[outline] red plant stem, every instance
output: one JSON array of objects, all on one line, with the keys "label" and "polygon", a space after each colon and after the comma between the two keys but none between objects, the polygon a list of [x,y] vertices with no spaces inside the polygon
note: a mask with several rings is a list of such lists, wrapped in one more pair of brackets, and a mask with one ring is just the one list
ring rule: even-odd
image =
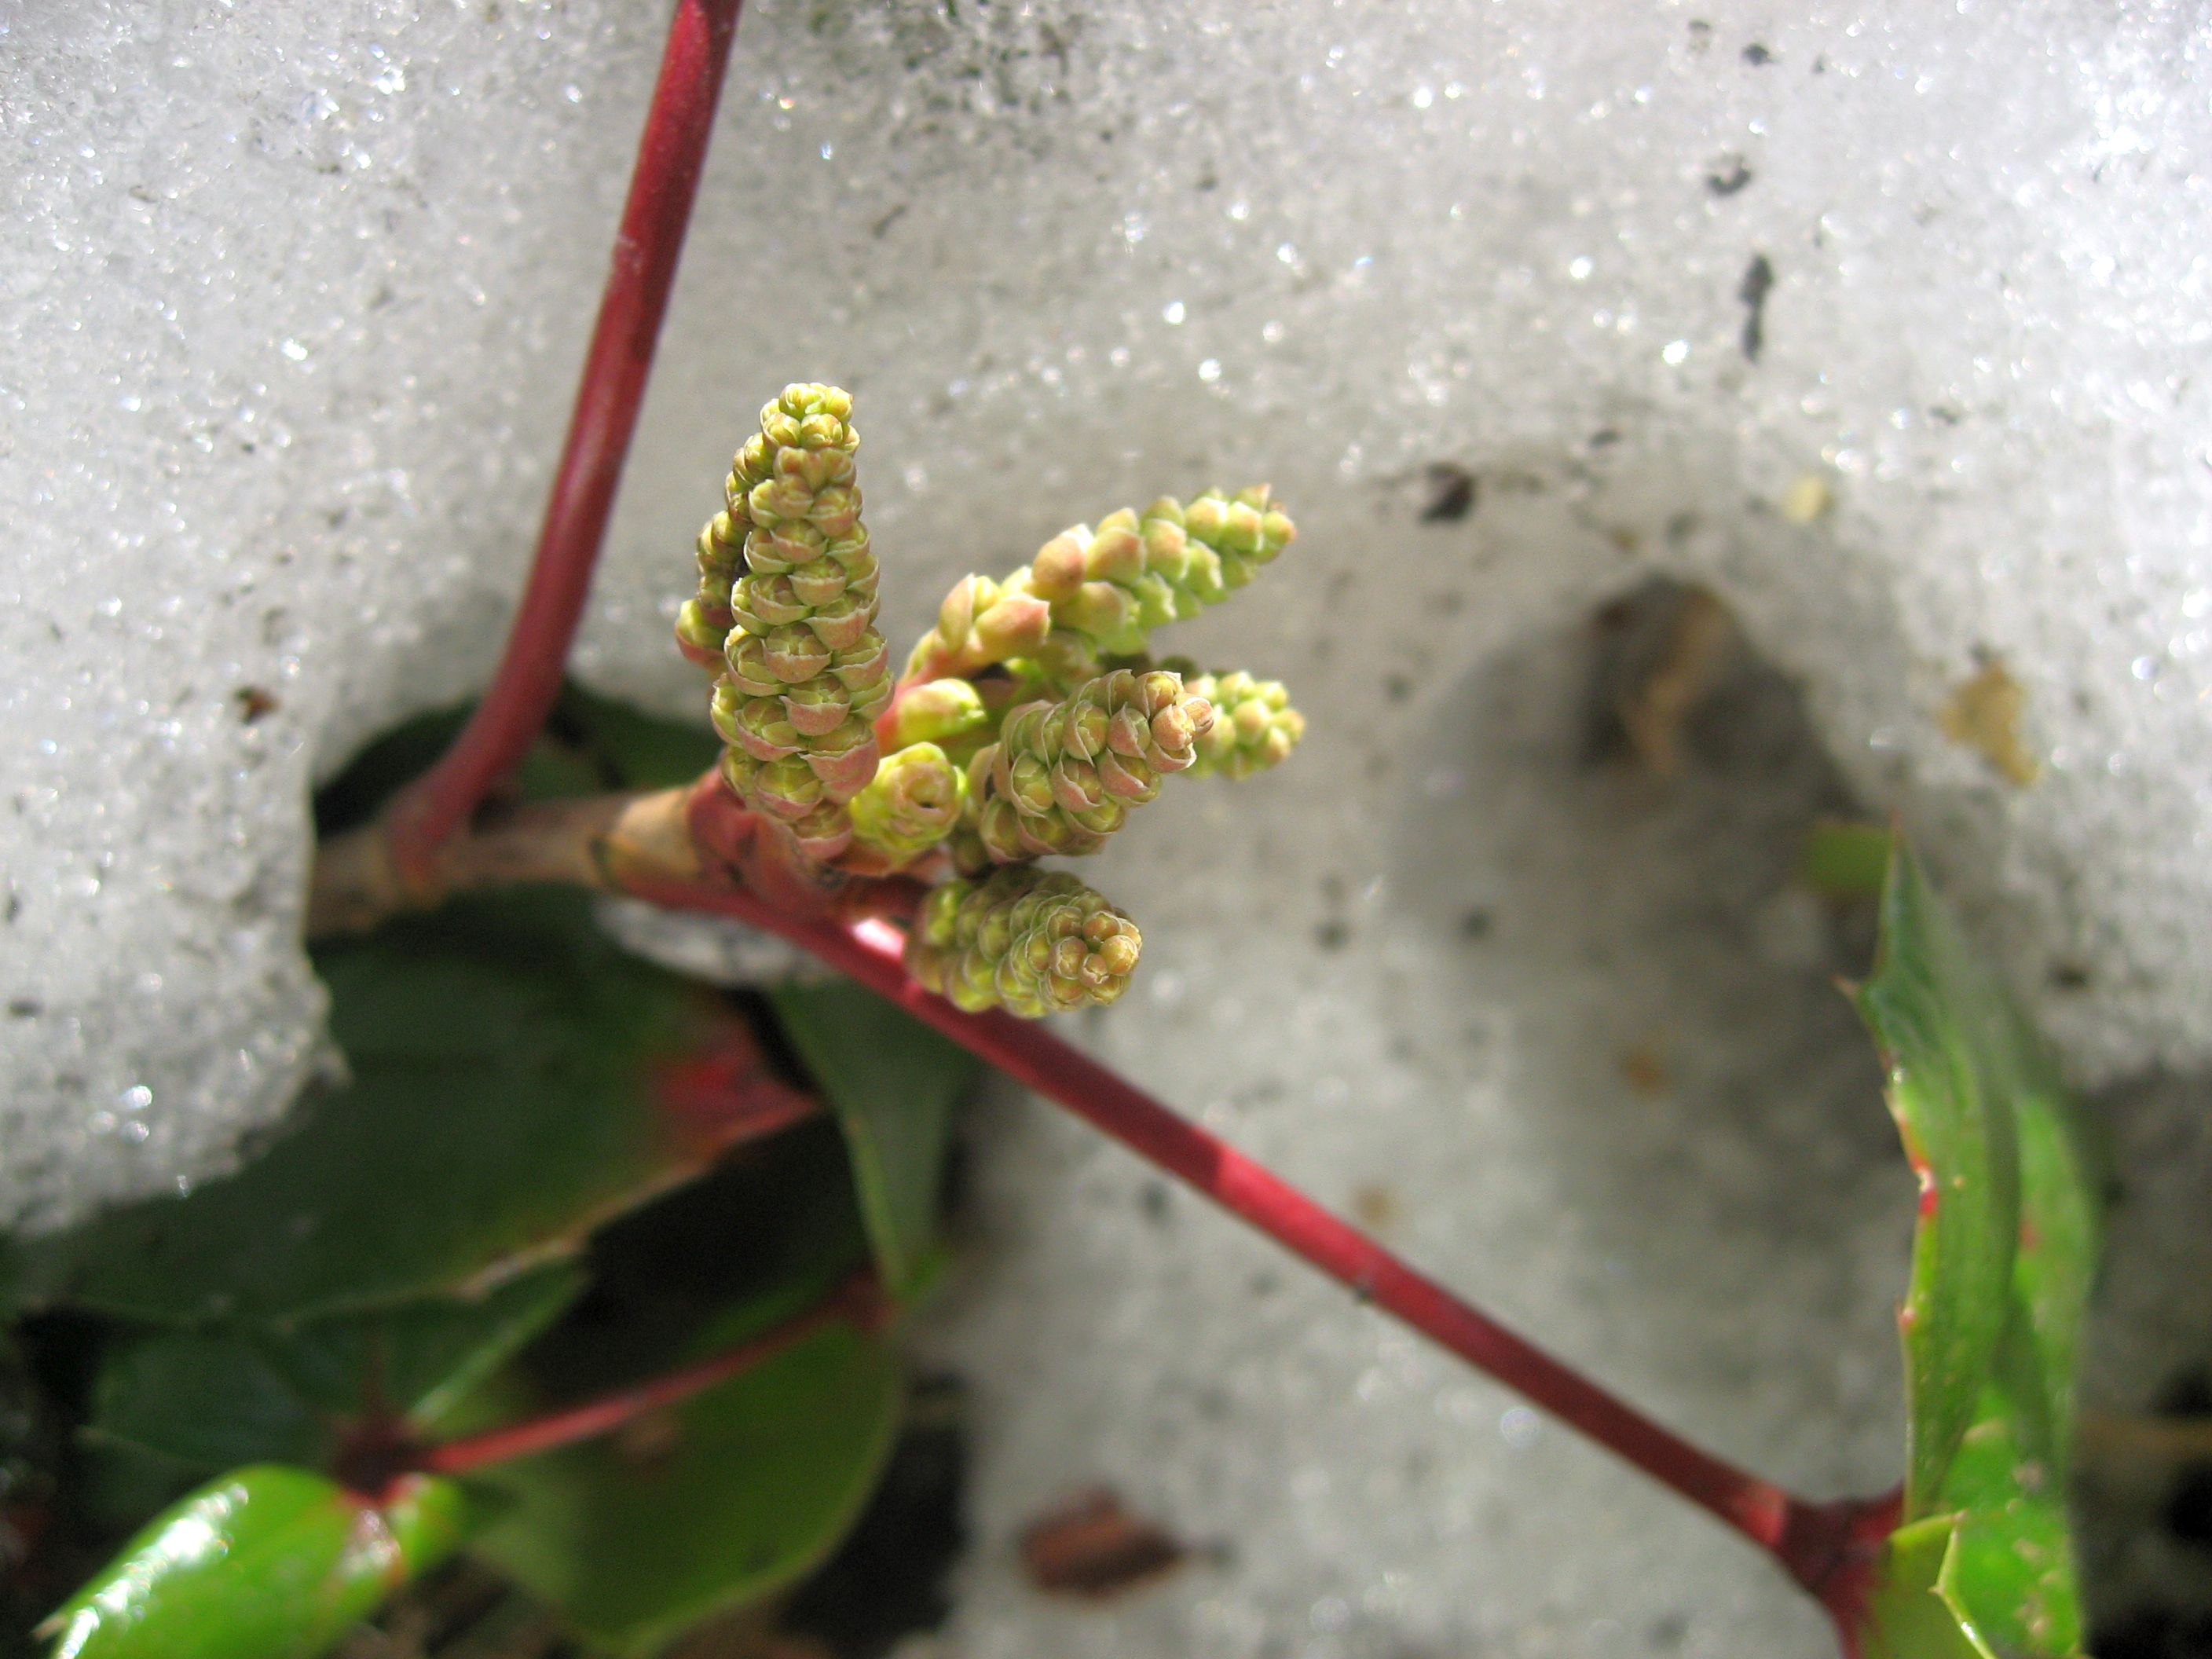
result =
[{"label": "red plant stem", "polygon": [[623,463],[634,432],[708,143],[742,0],[678,0],[635,166],[597,320],[524,595],[489,687],[450,750],[396,800],[386,828],[392,861],[402,880],[418,892],[435,892],[437,853],[527,752],[556,699],[605,532]]},{"label": "red plant stem", "polygon": [[1875,1500],[1821,1504],[1799,1498],[1681,1439],[1407,1265],[1278,1176],[1042,1029],[999,1011],[968,1015],[923,988],[905,972],[899,930],[876,919],[850,926],[795,915],[739,889],[712,884],[646,882],[630,888],[636,896],[666,906],[730,914],[798,944],[1192,1187],[1308,1261],[1765,1547],[1806,1588],[1821,1595],[1857,1546],[1856,1530]]},{"label": "red plant stem", "polygon": [[872,1275],[862,1272],[848,1281],[821,1303],[761,1335],[717,1355],[635,1386],[534,1419],[425,1448],[410,1462],[416,1471],[451,1476],[547,1451],[607,1432],[647,1413],[678,1403],[767,1362],[831,1325],[844,1321],[870,1325],[881,1315],[882,1301]]}]

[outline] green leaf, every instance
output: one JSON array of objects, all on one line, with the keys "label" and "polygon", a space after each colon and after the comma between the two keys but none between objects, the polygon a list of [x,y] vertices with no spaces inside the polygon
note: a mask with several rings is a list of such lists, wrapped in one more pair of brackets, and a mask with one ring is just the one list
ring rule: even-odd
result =
[{"label": "green leaf", "polygon": [[1955,1516],[1935,1516],[1899,1528],[1887,1540],[1860,1639],[1863,1659],[1996,1659],[1960,1606],[1955,1592],[1957,1559]]},{"label": "green leaf", "polygon": [[584,895],[544,890],[463,902],[318,955],[332,996],[331,1026],[354,1073],[350,1085],[320,1091],[295,1110],[295,1127],[239,1174],[179,1199],[146,1201],[21,1248],[18,1291],[29,1305],[65,1304],[152,1323],[289,1322],[495,1285],[538,1263],[572,1253],[597,1224],[693,1176],[752,1126],[732,1089],[691,1087],[702,1067],[722,1084],[764,1069],[744,1021],[720,1000],[622,952],[593,927]]},{"label": "green leaf", "polygon": [[1942,1499],[1957,1528],[1952,1596],[1993,1645],[2006,1653],[2069,1656],[2081,1653],[2081,1621],[2068,1523],[2065,1489],[2052,1466],[2033,1450],[2009,1392],[1994,1384],[1984,1395],[1977,1422],[1969,1429],[1948,1478]]},{"label": "green leaf", "polygon": [[87,1431],[98,1440],[156,1453],[200,1474],[258,1461],[325,1466],[345,1423],[370,1414],[393,1412],[419,1431],[434,1428],[452,1406],[553,1321],[581,1289],[584,1276],[573,1265],[557,1263],[526,1274],[477,1301],[438,1300],[289,1328],[248,1327],[212,1330],[158,1328],[123,1336],[103,1358]]},{"label": "green leaf", "polygon": [[[1894,1591],[1924,1624],[1932,1595],[1979,1650],[2062,1656],[2080,1653],[2081,1621],[2065,1507],[2076,1355],[2098,1243],[2099,1220],[2093,1175],[2054,1062],[1996,979],[1976,962],[1911,854],[1900,842],[1892,858],[1875,974],[1857,996],[1890,1072],[1890,1103],[1922,1188],[1910,1286],[1900,1319],[1907,1372],[1909,1455],[1902,1528],[1893,1538],[1883,1595]],[[1941,1583],[1928,1563],[1941,1530]],[[1898,1654],[1948,1653],[1955,1648],[1931,1644]]]},{"label": "green leaf", "polygon": [[1921,1189],[1908,1291],[1899,1317],[1905,1358],[1909,1421],[1905,1520],[1934,1514],[1945,1474],[1974,1414],[2010,1315],[2012,1267],[2019,1220],[2017,1134],[2009,1097],[2015,1065],[2006,1046],[2011,1028],[1999,994],[1980,972],[1911,854],[1899,843],[1884,896],[1875,971],[1856,998],[1888,1070],[1888,1103]]},{"label": "green leaf", "polygon": [[[505,1504],[471,1548],[562,1612],[590,1642],[625,1653],[648,1652],[698,1620],[764,1596],[801,1576],[834,1550],[866,1503],[895,1439],[902,1393],[896,1362],[885,1344],[848,1326],[832,1326],[753,1370],[704,1392],[669,1413],[653,1435],[612,1435],[489,1470],[471,1480]],[[701,1351],[733,1345],[765,1327],[766,1305],[710,1333]]]},{"label": "green leaf", "polygon": [[793,1043],[836,1112],[845,1136],[872,1250],[884,1285],[896,1296],[911,1295],[928,1270],[935,1237],[952,1106],[970,1089],[980,1066],[967,1052],[888,1002],[848,981],[787,985],[774,993],[775,1007]]},{"label": "green leaf", "polygon": [[41,1627],[56,1638],[53,1659],[313,1659],[401,1585],[450,1552],[460,1537],[465,1513],[459,1487],[449,1481],[410,1476],[378,1503],[351,1494],[325,1477],[282,1465],[263,1464],[234,1470],[193,1493],[154,1521]]}]

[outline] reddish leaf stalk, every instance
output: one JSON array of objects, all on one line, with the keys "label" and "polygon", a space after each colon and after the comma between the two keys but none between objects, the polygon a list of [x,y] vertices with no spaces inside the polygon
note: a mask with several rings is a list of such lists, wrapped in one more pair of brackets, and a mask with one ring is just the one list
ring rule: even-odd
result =
[{"label": "reddish leaf stalk", "polygon": [[902,936],[890,924],[872,919],[851,926],[795,915],[740,890],[714,885],[645,883],[632,889],[639,896],[674,908],[719,911],[775,932],[881,994],[1184,1182],[1359,1294],[1766,1548],[1803,1587],[1821,1596],[1857,1554],[1863,1517],[1883,1500],[1817,1503],[1799,1498],[1683,1440],[1416,1271],[1275,1175],[1039,1027],[998,1011],[967,1015],[914,982],[902,966]]},{"label": "reddish leaf stalk", "polygon": [[673,1406],[769,1361],[835,1323],[849,1321],[866,1328],[878,1323],[886,1309],[872,1274],[856,1274],[823,1302],[759,1336],[708,1358],[642,1383],[537,1418],[422,1449],[410,1462],[416,1471],[452,1476],[551,1450],[605,1433],[650,1413]]},{"label": "reddish leaf stalk", "polygon": [[437,890],[436,854],[522,757],[538,732],[557,695],[639,413],[710,136],[742,0],[678,0],[646,122],[593,333],[526,587],[491,684],[450,750],[396,801],[387,828],[392,860],[404,883],[426,895]]}]

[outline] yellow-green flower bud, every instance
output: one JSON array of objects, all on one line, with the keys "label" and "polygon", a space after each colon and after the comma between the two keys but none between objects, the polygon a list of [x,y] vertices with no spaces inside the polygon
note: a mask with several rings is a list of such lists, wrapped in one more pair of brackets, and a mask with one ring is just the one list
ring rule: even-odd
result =
[{"label": "yellow-green flower bud", "polygon": [[1121,994],[1140,955],[1141,938],[1130,919],[1072,875],[1023,866],[1001,868],[979,880],[956,878],[931,891],[908,939],[907,966],[919,981],[971,1013],[999,1006],[1024,1018],[1113,1002]]},{"label": "yellow-green flower bud", "polygon": [[[1054,630],[1082,636],[1086,660],[1145,653],[1149,630],[1173,621],[1188,619],[1249,580],[1259,565],[1273,559],[1295,535],[1295,528],[1263,485],[1230,497],[1212,490],[1187,505],[1163,496],[1139,515],[1124,508],[1107,516],[1096,528],[1077,526],[1050,540],[1030,563],[1028,585],[1031,592],[1050,600]],[[1063,646],[1060,659],[1072,659]]]},{"label": "yellow-green flower bud", "polygon": [[678,641],[695,659],[724,617],[722,665],[711,708],[718,732],[750,764],[728,763],[724,771],[750,807],[786,823],[805,826],[801,843],[811,848],[851,840],[851,826],[840,809],[872,778],[880,756],[872,726],[892,692],[888,648],[874,628],[878,573],[864,524],[853,461],[859,438],[849,421],[850,396],[828,386],[792,385],[761,411],[760,430],[738,453],[726,487],[726,510],[708,522],[699,540],[702,592],[679,616]]},{"label": "yellow-green flower bud", "polygon": [[1259,680],[1242,671],[1223,674],[1199,673],[1182,661],[1172,660],[1167,665],[1182,672],[1186,690],[1206,699],[1214,708],[1214,720],[1209,731],[1197,743],[1197,759],[1190,769],[1193,776],[1216,775],[1238,780],[1269,769],[1288,757],[1304,735],[1304,717],[1290,705],[1287,690],[1280,682]]},{"label": "yellow-green flower bud", "polygon": [[1008,713],[998,738],[969,763],[969,820],[994,860],[1008,864],[1050,854],[1081,854],[1097,851],[1133,807],[1152,799],[1164,775],[1190,768],[1214,717],[1209,702],[1187,692],[1178,675],[1164,670],[1139,673],[1123,669],[1090,681],[1061,702],[1035,702]]},{"label": "yellow-green flower bud", "polygon": [[883,762],[868,784],[850,801],[848,808],[855,842],[878,853],[893,870],[911,863],[942,842],[958,823],[967,788],[965,775],[935,744],[924,742],[897,750]]},{"label": "yellow-green flower bud", "polygon": [[897,696],[890,715],[886,746],[894,751],[918,743],[942,743],[963,737],[987,726],[991,717],[980,694],[970,682],[959,678],[943,678],[914,686]]}]

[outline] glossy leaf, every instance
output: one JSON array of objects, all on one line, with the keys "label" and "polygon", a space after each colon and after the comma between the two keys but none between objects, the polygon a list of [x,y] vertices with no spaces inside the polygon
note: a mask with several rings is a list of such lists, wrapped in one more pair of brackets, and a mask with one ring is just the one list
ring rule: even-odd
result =
[{"label": "glossy leaf", "polygon": [[[1908,850],[1899,846],[1885,892],[1877,970],[1858,997],[1890,1072],[1890,1103],[1922,1188],[1911,1282],[1900,1321],[1907,1368],[1909,1465],[1903,1516],[1877,1605],[1914,1609],[1923,1647],[1892,1646],[1901,1659],[1959,1651],[2065,1656],[2080,1653],[2081,1617],[2065,1507],[2075,1365],[2098,1241],[2094,1183],[2055,1065],[1996,981],[1976,963]],[[1964,1637],[1928,1636],[1929,1595],[1952,1615]],[[1941,1532],[1941,1582],[1928,1565]]]},{"label": "glossy leaf", "polygon": [[238,1469],[203,1487],[155,1519],[41,1628],[55,1638],[54,1659],[313,1659],[402,1584],[445,1556],[459,1540],[465,1512],[459,1490],[453,1482],[410,1476],[375,1504],[346,1492],[327,1478],[289,1467],[264,1464]]},{"label": "glossy leaf", "polygon": [[[801,1576],[833,1550],[866,1504],[894,1441],[902,1394],[896,1362],[884,1342],[848,1326],[832,1326],[765,1364],[627,1431],[490,1469],[471,1480],[505,1504],[471,1548],[556,1607],[589,1642],[626,1653],[647,1652],[700,1619],[763,1597]],[[732,1345],[774,1322],[756,1313],[708,1333],[700,1352]]]},{"label": "glossy leaf", "polygon": [[100,1441],[154,1452],[198,1474],[265,1460],[324,1467],[346,1421],[382,1410],[398,1413],[420,1431],[435,1428],[447,1408],[553,1321],[580,1290],[584,1276],[570,1264],[556,1264],[527,1274],[476,1302],[442,1299],[286,1328],[152,1329],[118,1339],[102,1363],[87,1431]]},{"label": "glossy leaf", "polygon": [[936,1231],[952,1107],[972,1086],[980,1068],[973,1055],[882,999],[848,981],[838,980],[817,984],[787,985],[775,994],[775,1005],[787,1031],[836,1113],[845,1136],[872,1250],[884,1283],[896,1295],[911,1294],[927,1269]]},{"label": "glossy leaf", "polygon": [[[157,1324],[302,1320],[495,1285],[538,1263],[571,1253],[595,1224],[691,1176],[757,1123],[741,1085],[771,1081],[743,1021],[716,998],[622,952],[592,927],[583,895],[530,891],[455,904],[318,956],[332,994],[331,1026],[353,1071],[350,1085],[320,1091],[296,1112],[296,1127],[240,1173],[184,1198],[146,1201],[21,1249],[18,1292],[33,1305],[63,1304]],[[702,1066],[714,1074],[714,1090],[692,1087]]]}]

